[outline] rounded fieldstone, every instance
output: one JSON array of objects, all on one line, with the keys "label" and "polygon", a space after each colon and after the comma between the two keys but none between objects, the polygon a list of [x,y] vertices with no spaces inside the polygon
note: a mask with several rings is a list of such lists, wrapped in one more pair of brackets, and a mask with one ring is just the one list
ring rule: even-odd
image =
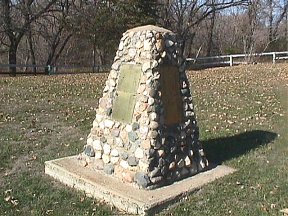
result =
[{"label": "rounded fieldstone", "polygon": [[106,164],[108,164],[110,162],[110,158],[109,155],[103,154],[102,157],[103,162]]},{"label": "rounded fieldstone", "polygon": [[152,99],[151,96],[148,100],[148,104],[150,105],[153,105],[155,101],[153,97]]},{"label": "rounded fieldstone", "polygon": [[113,174],[114,170],[114,166],[113,165],[109,163],[110,164],[104,164],[103,170],[106,174],[110,175]]},{"label": "rounded fieldstone", "polygon": [[125,151],[124,151],[120,153],[120,158],[124,160],[126,160],[128,157],[129,156],[127,152]]},{"label": "rounded fieldstone", "polygon": [[103,148],[104,154],[105,154],[109,155],[111,151],[111,149],[110,145],[106,144],[104,144]]},{"label": "rounded fieldstone", "polygon": [[95,151],[95,159],[101,159],[102,157],[102,151]]},{"label": "rounded fieldstone", "polygon": [[121,160],[120,162],[120,166],[125,169],[128,169],[129,167],[129,165],[127,161],[125,160]]},{"label": "rounded fieldstone", "polygon": [[155,130],[151,130],[153,131],[149,131],[148,136],[150,138],[154,139],[158,136],[158,132]]},{"label": "rounded fieldstone", "polygon": [[92,145],[93,141],[92,137],[89,137],[87,140],[87,145]]},{"label": "rounded fieldstone", "polygon": [[91,145],[87,145],[86,147],[85,145],[85,149],[84,152],[87,156],[92,157],[96,156],[95,155],[95,152],[92,146]]},{"label": "rounded fieldstone", "polygon": [[140,187],[145,188],[148,186],[150,182],[149,178],[145,173],[141,172],[137,172],[135,175],[134,180]]},{"label": "rounded fieldstone", "polygon": [[119,157],[111,157],[110,160],[112,164],[116,164],[119,160]]},{"label": "rounded fieldstone", "polygon": [[108,140],[104,137],[101,137],[100,140],[102,143],[106,143],[107,141]]},{"label": "rounded fieldstone", "polygon": [[141,148],[137,148],[135,152],[135,157],[140,159],[144,157],[144,153],[142,149]]},{"label": "rounded fieldstone", "polygon": [[111,153],[109,154],[114,157],[120,156],[119,155],[119,153],[117,149],[112,149]]},{"label": "rounded fieldstone", "polygon": [[136,132],[132,131],[131,130],[128,134],[128,137],[131,142],[135,142],[138,138],[138,136]]},{"label": "rounded fieldstone", "polygon": [[158,122],[155,121],[151,121],[149,125],[150,128],[154,130],[157,129],[158,129],[159,125]]},{"label": "rounded fieldstone", "polygon": [[137,161],[136,157],[132,156],[129,156],[127,160],[128,164],[131,166],[137,166],[138,164],[138,159]]},{"label": "rounded fieldstone", "polygon": [[138,129],[139,129],[139,123],[135,122],[132,124],[132,130],[135,131]]},{"label": "rounded fieldstone", "polygon": [[102,151],[103,147],[102,149],[101,141],[99,140],[94,140],[92,144],[93,148],[98,151]]},{"label": "rounded fieldstone", "polygon": [[150,89],[149,94],[151,97],[155,97],[158,92],[158,91],[154,89]]}]

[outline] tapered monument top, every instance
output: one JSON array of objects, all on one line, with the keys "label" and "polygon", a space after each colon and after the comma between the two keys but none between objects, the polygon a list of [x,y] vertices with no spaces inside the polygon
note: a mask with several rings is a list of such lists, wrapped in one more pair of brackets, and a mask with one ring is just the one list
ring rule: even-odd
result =
[{"label": "tapered monument top", "polygon": [[141,26],[130,29],[125,32],[133,32],[146,31],[148,30],[153,31],[166,33],[165,32],[173,33],[173,32],[169,30],[162,27],[160,27],[152,25],[144,25],[146,26]]}]

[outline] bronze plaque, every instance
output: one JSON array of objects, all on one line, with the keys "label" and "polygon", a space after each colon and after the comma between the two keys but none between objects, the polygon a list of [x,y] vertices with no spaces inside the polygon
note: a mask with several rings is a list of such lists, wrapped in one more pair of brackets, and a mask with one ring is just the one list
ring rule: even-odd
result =
[{"label": "bronze plaque", "polygon": [[115,100],[113,104],[112,113],[112,118],[119,121],[127,123],[131,123],[135,105],[136,101],[136,95],[139,82],[141,75],[141,65],[127,64],[121,65],[118,84],[116,92],[116,96]]},{"label": "bronze plaque", "polygon": [[161,85],[161,94],[162,100],[164,107],[164,121],[165,125],[171,125],[179,123],[181,123],[183,116],[183,107],[182,100],[180,92],[180,84],[179,71],[177,67],[176,66],[168,65],[163,65],[160,67]]}]

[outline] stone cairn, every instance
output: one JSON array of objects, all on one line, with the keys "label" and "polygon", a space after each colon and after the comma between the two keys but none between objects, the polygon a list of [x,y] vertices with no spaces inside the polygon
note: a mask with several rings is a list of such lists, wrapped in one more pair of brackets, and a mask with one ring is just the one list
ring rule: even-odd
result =
[{"label": "stone cairn", "polygon": [[175,33],[163,28],[149,25],[131,29],[124,33],[119,45],[110,73],[96,112],[96,117],[83,152],[77,157],[82,165],[97,170],[103,170],[106,174],[115,176],[123,181],[131,183],[140,187],[150,189],[169,184],[186,177],[194,175],[206,169],[208,164],[199,141],[199,134],[187,78],[185,71],[185,61],[182,57]]}]

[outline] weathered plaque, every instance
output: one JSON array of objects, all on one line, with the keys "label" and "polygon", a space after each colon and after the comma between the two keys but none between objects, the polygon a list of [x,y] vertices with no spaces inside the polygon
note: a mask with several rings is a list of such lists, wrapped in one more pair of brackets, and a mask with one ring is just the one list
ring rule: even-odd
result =
[{"label": "weathered plaque", "polygon": [[171,125],[176,124],[181,122],[183,117],[183,108],[182,101],[180,93],[180,89],[179,72],[178,68],[176,66],[168,65],[164,65],[160,67],[161,85],[161,95],[164,107],[164,124],[167,125]]},{"label": "weathered plaque", "polygon": [[116,92],[116,96],[115,101],[113,104],[112,113],[112,118],[119,121],[127,123],[130,123],[132,120],[133,113],[136,101],[136,94],[141,74],[141,66],[136,64],[123,64],[120,69],[120,72],[118,84]]}]

